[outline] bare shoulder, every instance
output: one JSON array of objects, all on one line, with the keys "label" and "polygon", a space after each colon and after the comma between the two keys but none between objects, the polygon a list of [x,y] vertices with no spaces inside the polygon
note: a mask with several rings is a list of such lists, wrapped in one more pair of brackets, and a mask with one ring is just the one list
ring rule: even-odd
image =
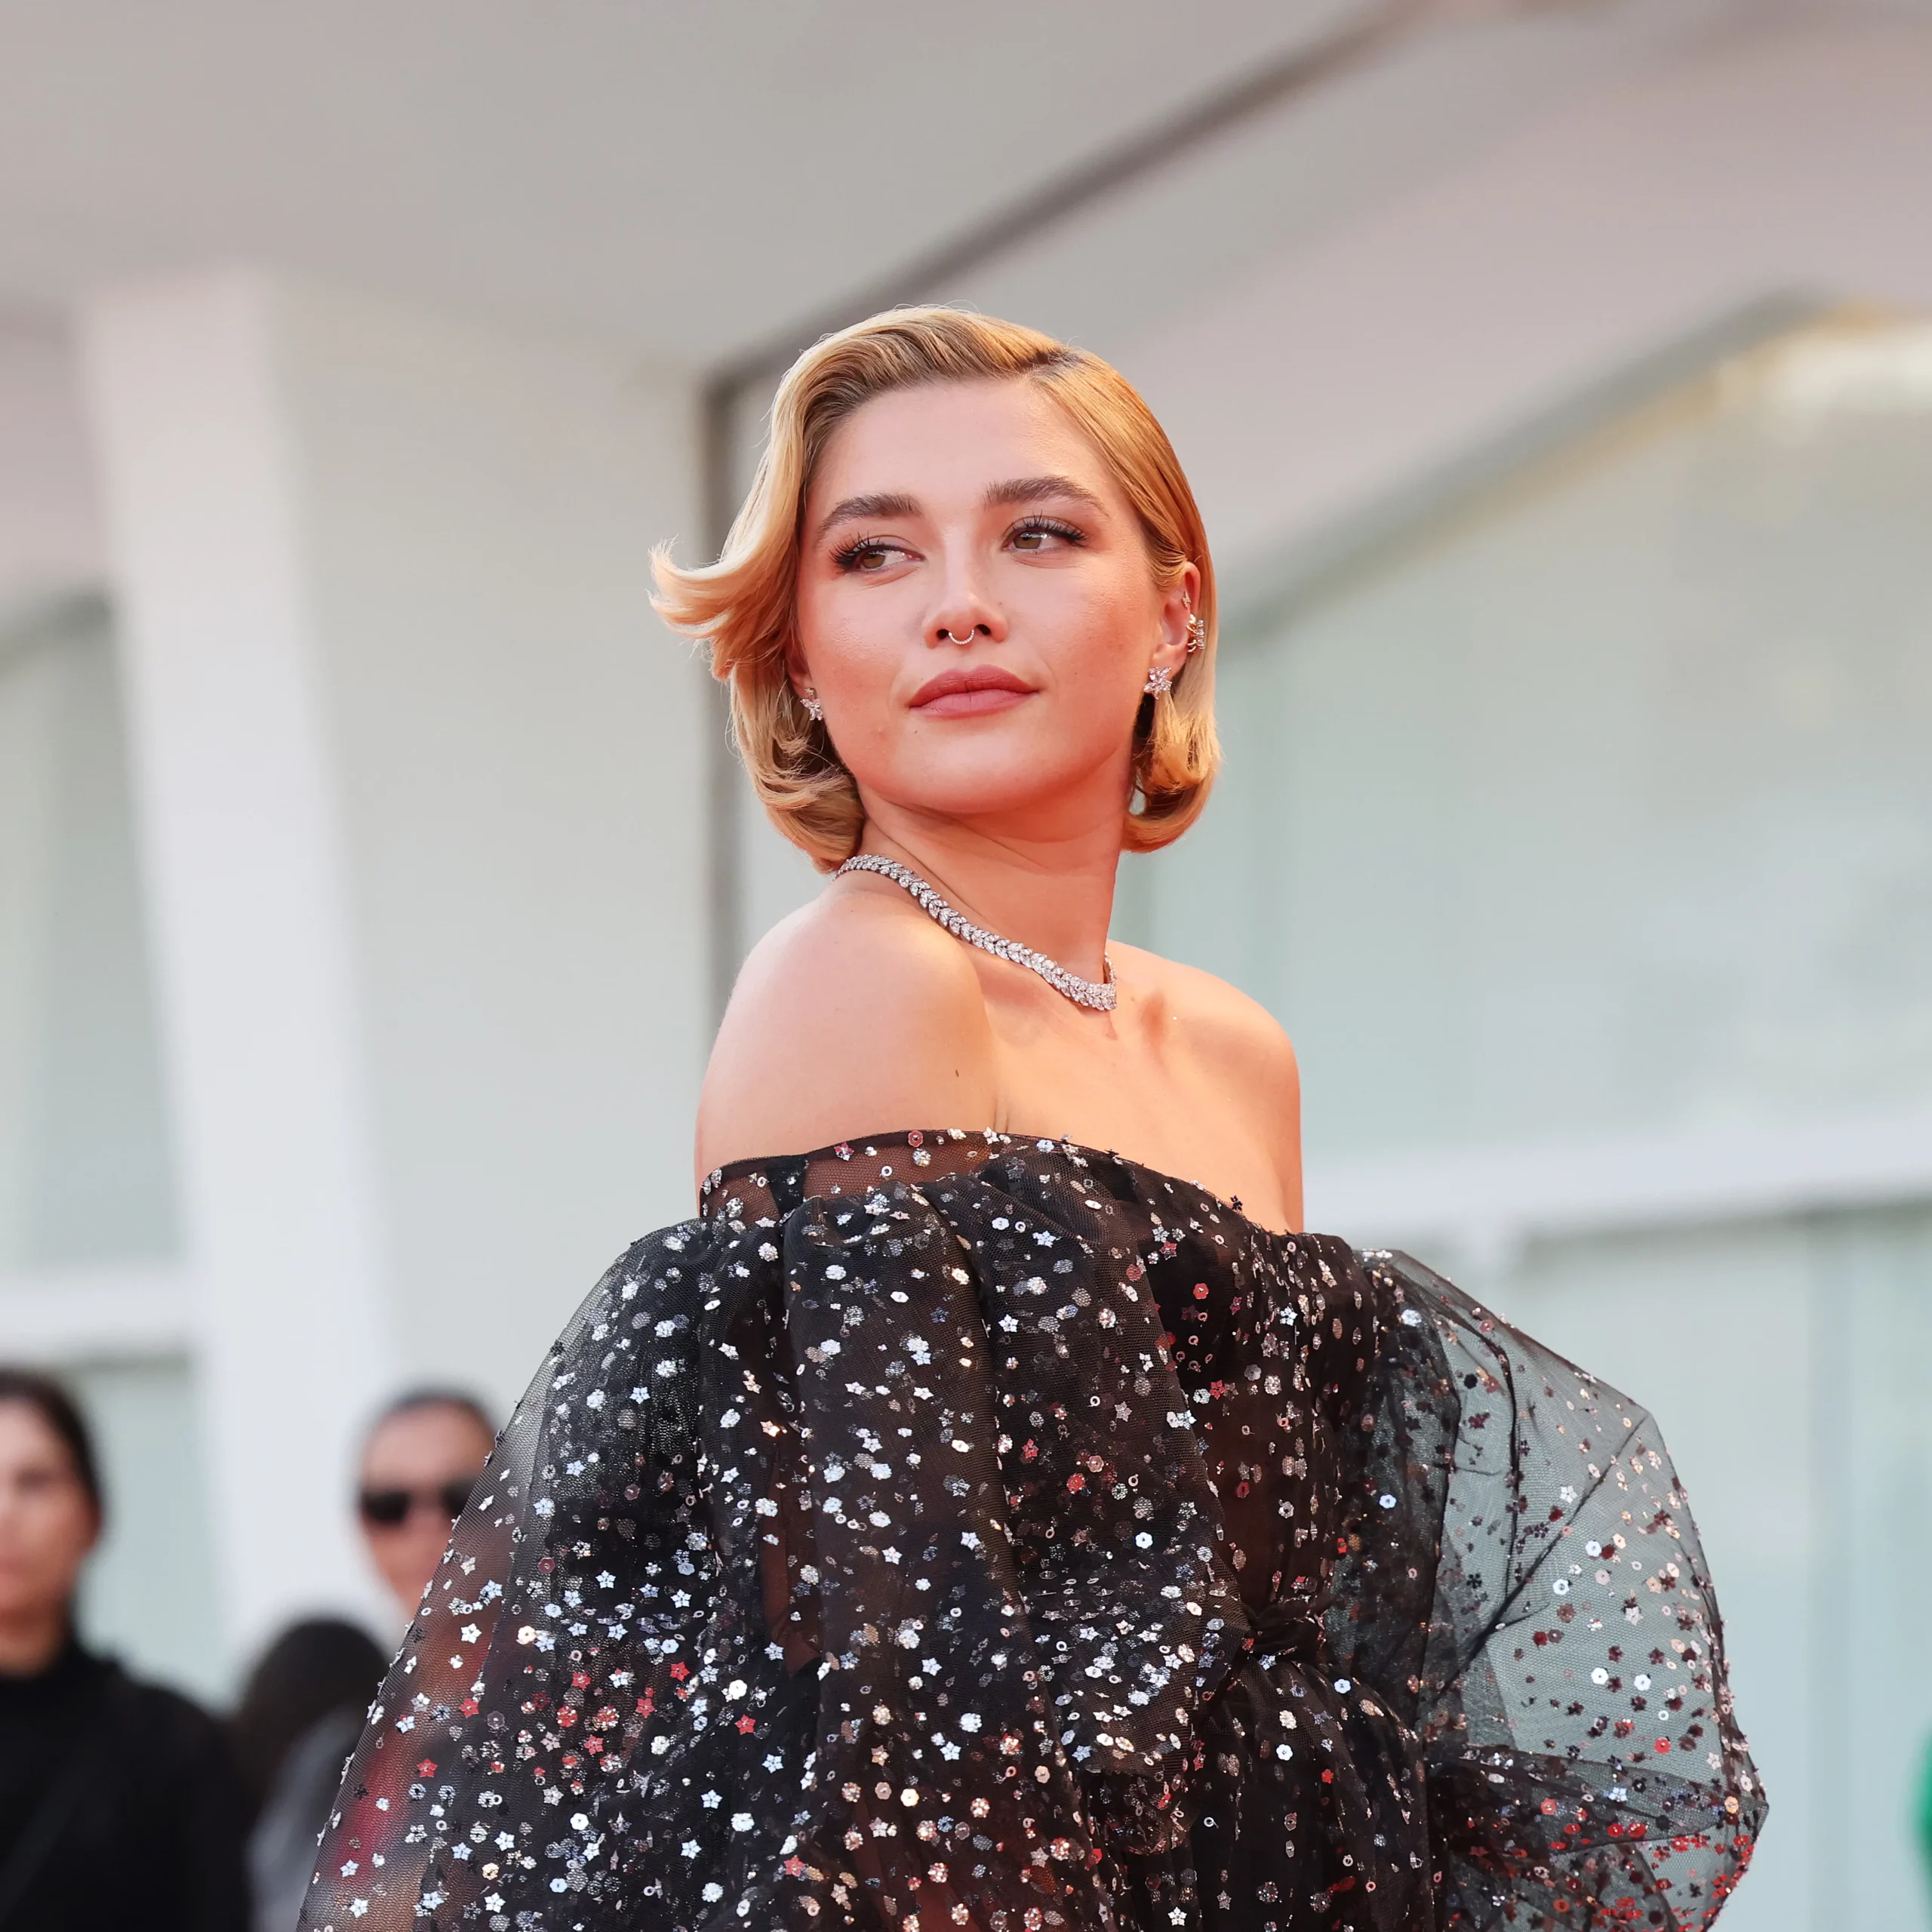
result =
[{"label": "bare shoulder", "polygon": [[736,1160],[810,1149],[858,1136],[909,1128],[986,1124],[992,1119],[995,1097],[993,1040],[977,976],[961,947],[894,888],[858,878],[840,882],[764,937],[741,970],[712,1054],[699,1106],[696,1155],[698,1175]]},{"label": "bare shoulder", "polygon": [[1199,1057],[1208,1069],[1260,1091],[1264,1106],[1298,1103],[1299,1070],[1291,1040],[1278,1020],[1259,1002],[1215,975],[1138,949],[1115,945],[1112,949],[1134,981],[1147,989],[1147,997],[1160,1011],[1150,1017],[1177,1032],[1189,1053]]},{"label": "bare shoulder", "polygon": [[1281,1025],[1260,1003],[1211,974],[1133,949],[1115,947],[1123,977],[1141,989],[1149,1038],[1183,1090],[1195,1092],[1218,1124],[1213,1140],[1231,1131],[1234,1143],[1266,1150],[1278,1189],[1279,1226],[1302,1226],[1301,1103],[1299,1069],[1294,1049]]}]

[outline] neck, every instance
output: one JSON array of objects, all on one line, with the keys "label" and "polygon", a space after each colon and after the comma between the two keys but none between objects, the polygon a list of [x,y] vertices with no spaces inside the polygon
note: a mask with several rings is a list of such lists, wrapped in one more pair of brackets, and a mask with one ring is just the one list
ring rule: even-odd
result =
[{"label": "neck", "polygon": [[1063,827],[1030,818],[1023,831],[915,813],[888,804],[870,809],[860,850],[899,860],[926,878],[963,915],[1001,936],[1031,947],[1081,978],[1099,981],[1105,977],[1105,955],[1120,851],[1120,814],[1117,808],[1103,819],[1089,814]]},{"label": "neck", "polygon": [[70,1626],[67,1609],[64,1604],[48,1611],[21,1612],[0,1617],[0,1675],[20,1678],[38,1675],[56,1660],[67,1641]]}]

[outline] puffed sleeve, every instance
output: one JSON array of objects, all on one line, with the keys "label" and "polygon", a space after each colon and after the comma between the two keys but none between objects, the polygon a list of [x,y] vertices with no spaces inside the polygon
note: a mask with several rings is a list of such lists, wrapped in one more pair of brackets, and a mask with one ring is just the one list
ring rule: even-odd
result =
[{"label": "puffed sleeve", "polygon": [[1344,1431],[1349,1526],[1331,1586],[1327,1635],[1339,1662],[1380,1688],[1422,1742],[1441,1927],[1707,1926],[1739,1881],[1765,1815],[1765,1797],[1732,1712],[1717,1604],[1687,1501],[1657,1426],[1645,1410],[1484,1310],[1444,1279],[1402,1255],[1364,1256],[1378,1318],[1377,1351],[1364,1407]]},{"label": "puffed sleeve", "polygon": [[734,1615],[702,1506],[699,1361],[726,1361],[700,1334],[734,1257],[708,1227],[687,1223],[640,1241],[605,1273],[554,1344],[506,1428],[373,1705],[324,1834],[301,1926],[312,1932],[398,1932],[426,1925],[603,1927],[626,1923],[617,1896],[641,1833],[629,1772],[656,1710],[712,1702],[716,1694],[702,1681],[703,1632]]},{"label": "puffed sleeve", "polygon": [[1078,1187],[1029,1201],[958,1178],[810,1201],[760,1222],[687,1223],[641,1242],[598,1284],[520,1404],[379,1696],[331,1819],[303,1924],[312,1932],[397,1932],[425,1925],[509,1932],[624,1932],[646,1919],[669,1932],[868,1926],[1113,1932],[1122,1869],[1109,1853],[1165,1852],[1185,1863],[1185,1791],[1199,1711],[1235,1664],[1247,1629],[1220,1546],[1213,1489],[1162,1342],[1162,1321],[1115,1204]]}]

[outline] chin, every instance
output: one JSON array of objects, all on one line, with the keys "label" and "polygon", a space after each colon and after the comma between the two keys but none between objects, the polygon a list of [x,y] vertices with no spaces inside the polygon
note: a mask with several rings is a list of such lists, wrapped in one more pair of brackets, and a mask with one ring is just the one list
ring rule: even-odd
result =
[{"label": "chin", "polygon": [[1083,789],[1091,780],[1091,771],[1032,755],[1029,747],[1003,748],[1000,757],[931,758],[921,761],[915,770],[884,774],[875,785],[860,777],[860,788],[904,810],[941,817],[983,818],[1038,811],[1067,794]]}]

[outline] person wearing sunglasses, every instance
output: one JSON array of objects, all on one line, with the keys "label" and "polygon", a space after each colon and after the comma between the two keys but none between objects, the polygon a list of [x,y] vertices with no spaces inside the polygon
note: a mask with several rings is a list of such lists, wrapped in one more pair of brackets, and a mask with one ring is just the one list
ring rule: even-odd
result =
[{"label": "person wearing sunglasses", "polygon": [[[293,1932],[309,1886],[317,1838],[328,1818],[345,1757],[355,1743],[388,1655],[363,1632],[335,1618],[316,1618],[291,1626],[266,1651],[252,1672],[234,1721],[235,1744],[255,1807],[248,1852],[257,1932]],[[398,1630],[414,1614],[494,1443],[494,1425],[478,1400],[458,1390],[429,1386],[410,1391],[388,1404],[369,1425],[358,1460],[355,1502],[366,1549],[396,1607]]]},{"label": "person wearing sunglasses", "polygon": [[389,1404],[376,1419],[365,1438],[359,1469],[357,1505],[366,1549],[405,1621],[413,1616],[494,1441],[494,1425],[478,1401],[456,1390],[427,1387],[408,1392]]}]

